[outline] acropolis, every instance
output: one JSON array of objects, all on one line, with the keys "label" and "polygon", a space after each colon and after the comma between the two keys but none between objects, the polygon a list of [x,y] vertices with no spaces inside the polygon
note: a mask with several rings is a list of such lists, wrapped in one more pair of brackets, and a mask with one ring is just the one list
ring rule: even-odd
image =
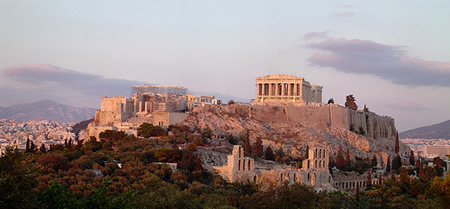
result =
[{"label": "acropolis", "polygon": [[311,84],[302,77],[298,77],[287,75],[279,74],[275,74],[256,78],[256,98],[253,103],[292,103],[297,104],[318,103],[322,103],[322,86]]}]

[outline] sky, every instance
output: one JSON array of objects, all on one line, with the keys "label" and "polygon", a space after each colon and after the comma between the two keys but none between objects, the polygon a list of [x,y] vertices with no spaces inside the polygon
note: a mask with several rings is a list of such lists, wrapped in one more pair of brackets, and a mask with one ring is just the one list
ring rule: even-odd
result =
[{"label": "sky", "polygon": [[333,97],[336,103],[344,104],[346,95],[353,94],[361,110],[365,104],[373,112],[395,118],[397,130],[402,131],[450,120],[450,11],[450,3],[446,1],[412,1],[408,0],[350,1],[321,0],[269,1],[264,0],[252,1],[173,1],[169,0],[139,1],[100,1],[96,0],[58,1],[41,1],[0,0],[0,107],[49,99],[64,104],[81,107],[85,106],[99,108],[101,96],[130,96],[130,84],[145,84],[179,85],[186,87],[191,91],[220,96],[223,100],[234,99],[247,102],[256,95],[255,77],[279,73],[303,77],[311,83],[323,86],[323,103]]}]

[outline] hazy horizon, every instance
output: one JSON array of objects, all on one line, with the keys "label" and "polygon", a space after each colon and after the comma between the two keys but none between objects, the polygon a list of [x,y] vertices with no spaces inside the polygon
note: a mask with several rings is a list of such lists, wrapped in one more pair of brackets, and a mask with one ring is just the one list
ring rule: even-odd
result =
[{"label": "hazy horizon", "polygon": [[80,107],[98,107],[102,96],[129,95],[131,84],[158,84],[183,86],[194,92],[216,93],[249,100],[255,97],[255,77],[279,73],[303,77],[311,83],[323,86],[323,103],[333,97],[336,103],[344,104],[346,95],[353,94],[360,109],[365,105],[376,114],[394,117],[397,129],[402,131],[450,120],[450,111],[447,107],[450,101],[450,56],[447,51],[450,26],[446,23],[450,18],[450,5],[445,1],[427,2],[393,1],[380,1],[372,2],[350,1],[339,2],[328,0],[324,1],[227,1],[223,2],[209,1],[135,1],[124,3],[120,1],[41,1],[37,2],[21,1],[0,1],[0,99],[0,106],[5,106],[48,99],[64,104]]}]

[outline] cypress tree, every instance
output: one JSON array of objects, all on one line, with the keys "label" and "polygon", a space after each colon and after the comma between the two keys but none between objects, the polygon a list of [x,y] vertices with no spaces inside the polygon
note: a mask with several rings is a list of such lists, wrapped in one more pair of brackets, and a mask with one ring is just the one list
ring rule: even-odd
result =
[{"label": "cypress tree", "polygon": [[366,186],[367,184],[366,190],[370,190],[372,186],[371,171],[369,168],[368,173],[367,181]]},{"label": "cypress tree", "polygon": [[262,141],[260,137],[258,137],[252,147],[252,153],[259,157],[261,157],[264,153],[264,149],[262,145]]},{"label": "cypress tree", "polygon": [[251,155],[251,149],[249,139],[249,131],[247,128],[246,138],[244,150],[245,155],[248,156],[250,153]]},{"label": "cypress tree", "polygon": [[398,132],[396,132],[396,136],[395,147],[395,153],[398,154],[399,152],[399,141]]},{"label": "cypress tree", "polygon": [[390,173],[391,169],[390,157],[388,156],[386,169],[387,173]]},{"label": "cypress tree", "polygon": [[30,140],[28,136],[26,143],[26,148],[25,152],[30,152]]},{"label": "cypress tree", "polygon": [[346,161],[345,162],[347,167],[349,168],[351,164],[350,154],[349,147],[347,147],[346,152]]},{"label": "cypress tree", "polygon": [[374,153],[372,160],[372,164],[371,162],[372,169],[376,167],[378,163],[377,160],[376,156]]},{"label": "cypress tree", "polygon": [[338,153],[336,159],[336,167],[341,170],[344,168],[345,168],[346,163],[345,162],[343,154],[342,146],[339,146]]},{"label": "cypress tree", "polygon": [[356,196],[355,194],[356,198],[356,201],[359,203],[360,198],[359,183],[357,183],[356,186]]},{"label": "cypress tree", "polygon": [[43,142],[39,150],[41,151],[39,152],[46,153],[46,150],[45,145]]},{"label": "cypress tree", "polygon": [[410,165],[413,166],[415,165],[415,160],[414,153],[411,149],[410,155],[409,162],[410,160]]}]

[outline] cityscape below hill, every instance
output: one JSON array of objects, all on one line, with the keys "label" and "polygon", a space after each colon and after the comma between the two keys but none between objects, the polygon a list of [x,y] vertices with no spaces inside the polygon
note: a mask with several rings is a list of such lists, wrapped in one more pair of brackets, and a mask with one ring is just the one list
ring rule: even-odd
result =
[{"label": "cityscape below hill", "polygon": [[0,119],[12,119],[21,121],[38,120],[45,120],[67,122],[78,122],[92,118],[93,118],[96,109],[87,107],[76,107],[65,105],[49,100],[45,100],[32,103],[24,103],[11,106],[7,107],[0,107]]}]

